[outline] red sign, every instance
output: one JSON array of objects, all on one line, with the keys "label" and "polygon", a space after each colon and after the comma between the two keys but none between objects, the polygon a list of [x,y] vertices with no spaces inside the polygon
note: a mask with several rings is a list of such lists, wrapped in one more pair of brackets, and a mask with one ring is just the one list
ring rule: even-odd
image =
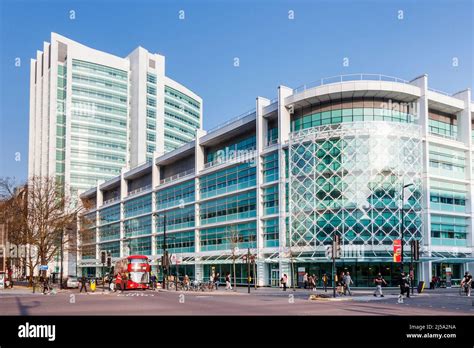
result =
[{"label": "red sign", "polygon": [[399,239],[393,241],[393,262],[401,262],[401,240],[397,240]]}]

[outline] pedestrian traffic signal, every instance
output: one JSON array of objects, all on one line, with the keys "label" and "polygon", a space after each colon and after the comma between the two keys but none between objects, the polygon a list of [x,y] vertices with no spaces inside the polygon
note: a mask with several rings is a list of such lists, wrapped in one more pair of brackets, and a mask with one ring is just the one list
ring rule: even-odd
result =
[{"label": "pedestrian traffic signal", "polygon": [[336,235],[335,234],[333,241],[333,252],[334,258],[338,259],[341,258],[341,243],[340,236]]},{"label": "pedestrian traffic signal", "polygon": [[332,252],[333,250],[332,245],[326,245],[325,248],[326,248],[325,253],[326,258],[331,259],[332,259],[333,252]]},{"label": "pedestrian traffic signal", "polygon": [[102,250],[101,253],[101,263],[104,264],[106,263],[106,251]]},{"label": "pedestrian traffic signal", "polygon": [[110,268],[112,263],[111,260],[111,256],[108,256],[107,259],[107,267],[109,267]]},{"label": "pedestrian traffic signal", "polygon": [[416,261],[418,261],[420,256],[420,251],[419,240],[412,240],[411,245],[411,251],[413,256],[413,260]]}]

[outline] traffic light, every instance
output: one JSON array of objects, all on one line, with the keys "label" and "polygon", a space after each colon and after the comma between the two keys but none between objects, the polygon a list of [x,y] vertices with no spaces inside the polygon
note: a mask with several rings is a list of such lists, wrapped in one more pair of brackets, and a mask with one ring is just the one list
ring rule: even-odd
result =
[{"label": "traffic light", "polygon": [[413,260],[415,261],[419,261],[420,253],[420,249],[419,240],[412,240],[411,245],[411,251],[413,256]]},{"label": "traffic light", "polygon": [[101,263],[104,264],[106,263],[106,251],[102,250],[101,253]]},{"label": "traffic light", "polygon": [[338,259],[341,258],[341,243],[340,236],[336,235],[335,234],[333,242],[333,246],[334,252],[333,250],[334,258]]},{"label": "traffic light", "polygon": [[333,253],[333,249],[332,245],[326,245],[325,247],[326,251],[325,249],[325,255],[327,259],[332,259]]},{"label": "traffic light", "polygon": [[107,267],[109,267],[110,268],[112,263],[111,260],[111,256],[107,256]]}]

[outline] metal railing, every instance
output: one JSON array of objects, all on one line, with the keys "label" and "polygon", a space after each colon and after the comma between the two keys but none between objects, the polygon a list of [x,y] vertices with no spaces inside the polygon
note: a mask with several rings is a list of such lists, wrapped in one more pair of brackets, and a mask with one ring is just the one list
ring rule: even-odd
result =
[{"label": "metal railing", "polygon": [[275,138],[271,139],[266,139],[265,143],[267,147],[270,146],[271,146],[278,143],[279,141],[279,139],[278,138]]},{"label": "metal railing", "polygon": [[246,117],[247,116],[252,114],[256,112],[256,109],[254,108],[250,110],[239,115],[228,120],[208,130],[208,134],[213,132],[226,126],[230,124]]},{"label": "metal railing", "polygon": [[120,199],[120,197],[119,196],[103,201],[103,204],[101,205],[105,205],[110,204],[116,201],[119,201]]},{"label": "metal railing", "polygon": [[249,149],[245,150],[240,150],[243,152],[236,151],[236,155],[230,156],[226,158],[222,158],[218,157],[216,160],[209,162],[205,163],[204,167],[205,169],[222,164],[234,162],[243,162],[251,160],[256,157],[256,149]]},{"label": "metal railing", "polygon": [[381,81],[396,82],[400,83],[409,84],[409,81],[401,79],[396,77],[379,74],[368,74],[360,73],[358,74],[353,74],[341,75],[323,78],[314,82],[297,87],[293,91],[294,94],[304,91],[308,89],[320,86],[325,85],[350,81],[361,81],[365,80],[374,81]]},{"label": "metal railing", "polygon": [[181,178],[192,174],[195,173],[195,168],[193,168],[188,170],[160,180],[160,184],[162,184],[176,180]]},{"label": "metal railing", "polygon": [[442,91],[432,88],[428,88],[428,90],[436,93],[442,94],[446,96],[450,96],[452,95],[446,92]]},{"label": "metal railing", "polygon": [[152,185],[150,184],[147,185],[128,192],[128,195],[129,197],[140,193],[151,189]]}]

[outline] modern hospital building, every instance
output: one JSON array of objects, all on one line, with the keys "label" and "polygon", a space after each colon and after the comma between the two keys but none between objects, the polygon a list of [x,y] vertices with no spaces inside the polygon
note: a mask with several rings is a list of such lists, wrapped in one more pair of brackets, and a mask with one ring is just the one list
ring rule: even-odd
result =
[{"label": "modern hospital building", "polygon": [[[336,261],[337,271],[350,271],[356,286],[370,286],[378,271],[393,285],[400,271],[400,264],[393,262],[393,241],[403,238],[406,271],[410,260],[410,240],[420,240],[421,256],[415,267],[415,278],[429,282],[433,274],[444,278],[450,271],[455,282],[467,270],[474,270],[473,200],[474,196],[473,122],[474,106],[468,89],[452,95],[430,89],[426,74],[409,81],[380,75],[349,75],[326,79],[295,89],[279,86],[274,100],[257,96],[254,109],[206,132],[202,128],[202,100],[183,87],[156,73],[157,88],[166,98],[157,98],[157,109],[163,108],[166,122],[168,109],[182,116],[191,116],[167,106],[166,99],[184,103],[184,108],[196,114],[195,137],[181,138],[179,144],[168,139],[166,134],[175,134],[162,124],[156,126],[156,148],[149,152],[142,138],[148,131],[144,122],[147,108],[134,108],[134,98],[148,98],[148,82],[136,85],[133,58],[141,49],[127,58],[116,61],[97,61],[95,56],[66,54],[63,63],[68,77],[65,97],[73,100],[96,99],[94,95],[76,90],[83,81],[85,90],[97,90],[81,76],[104,78],[100,70],[113,68],[123,72],[128,92],[123,108],[128,110],[127,141],[122,166],[106,158],[98,162],[103,166],[114,165],[114,175],[94,182],[86,180],[78,194],[93,205],[86,213],[78,239],[77,272],[92,275],[101,274],[100,250],[109,251],[114,259],[133,254],[148,255],[155,270],[163,252],[163,234],[165,220],[167,252],[176,255],[178,275],[206,281],[213,270],[223,275],[232,271],[233,254],[237,259],[236,279],[238,283],[246,283],[248,276],[244,255],[249,252],[255,255],[255,271],[251,267],[251,280],[261,286],[277,286],[281,276],[286,273],[289,278],[305,272],[319,276],[331,270],[331,260],[325,255],[335,233],[342,238],[342,257]],[[73,184],[82,172],[85,180],[90,170],[80,171],[74,164],[80,153],[81,120],[73,113],[66,120],[66,133],[70,130],[70,143],[66,140],[64,152],[70,163],[63,171]],[[136,64],[145,78],[151,70],[148,59],[145,65]],[[115,141],[116,137],[101,136],[104,146]],[[167,86],[180,93],[181,99],[166,93]],[[52,171],[62,175],[62,167],[50,165]],[[55,58],[61,50],[59,45],[51,56]]]}]

